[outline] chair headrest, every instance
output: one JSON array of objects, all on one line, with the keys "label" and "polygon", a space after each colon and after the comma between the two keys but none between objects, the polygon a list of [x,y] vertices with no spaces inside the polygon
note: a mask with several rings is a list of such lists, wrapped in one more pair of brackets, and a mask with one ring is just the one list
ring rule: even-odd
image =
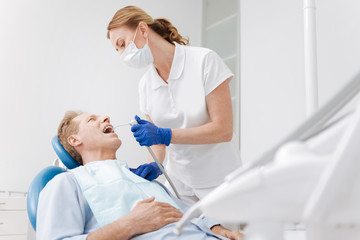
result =
[{"label": "chair headrest", "polygon": [[65,166],[69,169],[72,169],[77,167],[81,165],[77,162],[77,161],[73,159],[63,147],[57,137],[58,136],[54,136],[52,139],[52,145],[57,155]]}]

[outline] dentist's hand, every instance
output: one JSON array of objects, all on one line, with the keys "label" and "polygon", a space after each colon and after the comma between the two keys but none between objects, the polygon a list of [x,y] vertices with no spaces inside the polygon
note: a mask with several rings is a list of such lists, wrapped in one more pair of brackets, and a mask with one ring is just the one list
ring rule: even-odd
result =
[{"label": "dentist's hand", "polygon": [[139,176],[150,181],[154,180],[155,179],[160,175],[162,174],[162,172],[156,163],[157,162],[151,162],[151,163],[140,165],[138,168],[134,169],[130,168],[130,171]]},{"label": "dentist's hand", "polygon": [[136,114],[135,119],[138,123],[138,124],[132,126],[131,129],[136,140],[142,146],[150,146],[160,144],[164,144],[167,146],[171,143],[172,132],[170,128],[159,128],[152,123],[148,121],[139,118]]}]

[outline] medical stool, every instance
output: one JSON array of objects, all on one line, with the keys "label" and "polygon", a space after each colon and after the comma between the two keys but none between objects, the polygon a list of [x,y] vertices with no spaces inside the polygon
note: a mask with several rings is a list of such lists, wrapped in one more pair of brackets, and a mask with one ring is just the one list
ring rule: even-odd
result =
[{"label": "medical stool", "polygon": [[52,145],[57,155],[61,161],[67,169],[55,166],[49,166],[39,172],[35,177],[31,183],[28,191],[27,198],[27,211],[29,219],[34,230],[36,231],[36,223],[37,209],[39,197],[39,194],[49,181],[57,175],[67,171],[68,169],[72,169],[77,167],[81,165],[73,159],[67,152],[60,143],[56,135],[52,139]]}]

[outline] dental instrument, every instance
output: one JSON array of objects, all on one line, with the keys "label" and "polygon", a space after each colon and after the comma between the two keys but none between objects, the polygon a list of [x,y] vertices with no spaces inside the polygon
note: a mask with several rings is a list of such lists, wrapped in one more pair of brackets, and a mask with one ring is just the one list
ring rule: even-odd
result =
[{"label": "dental instrument", "polygon": [[121,124],[114,127],[113,129],[115,132],[115,129],[119,128],[117,127],[126,126],[130,126],[128,125],[133,126],[135,124],[137,124],[136,120],[132,120],[131,122],[130,120],[130,123]]},{"label": "dental instrument", "polygon": [[[160,163],[153,151],[149,146],[146,146],[147,149],[150,154],[154,160],[161,171],[162,172],[169,183],[178,199],[182,200],[176,188],[165,170]],[[133,120],[128,123],[124,124],[122,124],[118,125],[113,128],[115,132],[115,129],[122,126],[128,126],[128,125],[132,126],[136,124],[138,124],[136,120]]]}]

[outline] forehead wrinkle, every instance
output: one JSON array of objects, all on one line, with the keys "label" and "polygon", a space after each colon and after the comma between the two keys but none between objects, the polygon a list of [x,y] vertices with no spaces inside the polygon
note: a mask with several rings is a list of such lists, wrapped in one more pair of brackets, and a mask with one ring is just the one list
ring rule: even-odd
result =
[{"label": "forehead wrinkle", "polygon": [[95,116],[94,114],[93,114],[86,113],[82,114],[73,119],[74,120],[80,124],[82,122],[87,122],[88,119]]},{"label": "forehead wrinkle", "polygon": [[85,119],[86,119],[85,115],[84,117],[82,116],[86,114],[84,113],[82,114],[81,114],[71,120],[71,122],[73,122],[76,127],[77,131],[76,132],[77,134],[80,128],[80,123]]},{"label": "forehead wrinkle", "polygon": [[97,116],[99,115],[91,114],[85,119],[89,120],[87,119],[93,118],[97,119],[99,117]]},{"label": "forehead wrinkle", "polygon": [[87,113],[83,113],[79,115],[74,118],[73,119],[73,120],[78,121],[80,122],[84,117],[85,119],[87,114],[88,115]]}]

